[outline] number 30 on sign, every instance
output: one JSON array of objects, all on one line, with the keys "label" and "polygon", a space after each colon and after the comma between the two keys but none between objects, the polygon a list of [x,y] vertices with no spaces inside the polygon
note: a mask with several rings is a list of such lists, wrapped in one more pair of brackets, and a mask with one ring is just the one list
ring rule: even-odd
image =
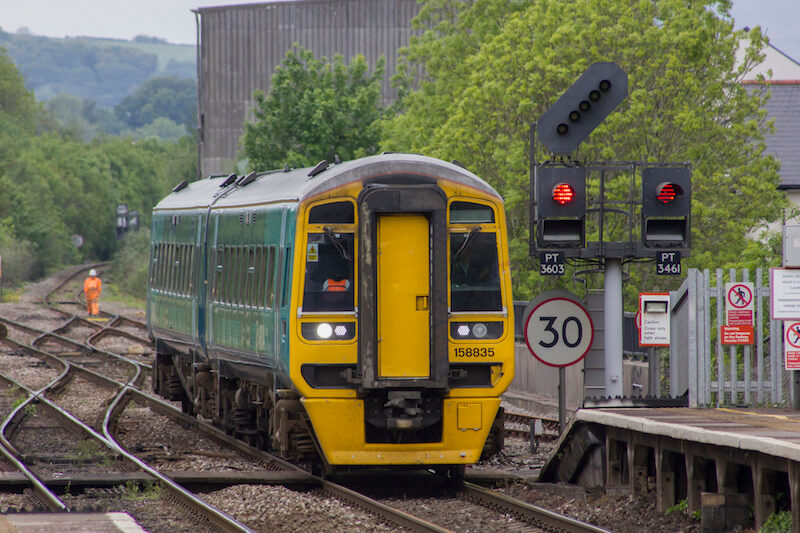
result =
[{"label": "number 30 on sign", "polygon": [[532,355],[546,365],[557,367],[569,366],[578,362],[583,358],[591,347],[594,335],[592,320],[578,298],[567,291],[557,290],[545,292],[530,302],[526,310],[525,333],[525,340]]}]

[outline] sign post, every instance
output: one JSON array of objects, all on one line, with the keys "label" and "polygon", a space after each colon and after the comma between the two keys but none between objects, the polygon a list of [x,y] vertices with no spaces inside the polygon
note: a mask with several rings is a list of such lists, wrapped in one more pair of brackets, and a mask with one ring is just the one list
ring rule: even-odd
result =
[{"label": "sign post", "polygon": [[563,290],[551,290],[540,294],[529,303],[526,309],[524,335],[528,349],[535,358],[546,365],[559,368],[559,418],[560,432],[564,431],[566,424],[565,368],[581,361],[592,346],[594,335],[593,323],[589,314],[576,295]]}]

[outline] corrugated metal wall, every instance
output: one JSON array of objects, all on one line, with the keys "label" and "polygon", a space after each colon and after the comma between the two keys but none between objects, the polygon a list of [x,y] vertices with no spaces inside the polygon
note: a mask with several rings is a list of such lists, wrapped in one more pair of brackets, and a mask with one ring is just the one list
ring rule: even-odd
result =
[{"label": "corrugated metal wall", "polygon": [[199,8],[199,70],[198,91],[200,175],[231,172],[239,151],[239,140],[244,131],[243,122],[252,118],[253,92],[258,89],[267,91],[274,70],[295,42],[313,51],[316,57],[331,57],[340,52],[347,62],[356,54],[363,54],[372,68],[382,54],[386,59],[383,94],[384,102],[390,102],[395,98],[389,81],[396,69],[398,48],[408,44],[411,32],[410,21],[418,11],[417,0],[296,0],[298,1],[205,8]]}]

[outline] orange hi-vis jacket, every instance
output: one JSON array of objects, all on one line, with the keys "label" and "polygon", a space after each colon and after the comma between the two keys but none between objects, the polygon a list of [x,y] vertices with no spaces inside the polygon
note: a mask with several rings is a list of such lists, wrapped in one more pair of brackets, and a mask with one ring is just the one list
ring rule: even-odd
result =
[{"label": "orange hi-vis jacket", "polygon": [[328,292],[344,292],[349,289],[350,284],[349,280],[345,279],[338,281],[332,279],[328,279],[324,284],[324,290]]},{"label": "orange hi-vis jacket", "polygon": [[88,277],[84,283],[84,291],[85,297],[87,301],[92,300],[97,300],[100,296],[102,289],[102,283],[99,277]]}]

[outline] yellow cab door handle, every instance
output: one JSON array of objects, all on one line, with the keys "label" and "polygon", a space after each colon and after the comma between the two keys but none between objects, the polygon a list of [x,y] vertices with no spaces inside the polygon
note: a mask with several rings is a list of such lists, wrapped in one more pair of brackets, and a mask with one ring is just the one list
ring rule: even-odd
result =
[{"label": "yellow cab door handle", "polygon": [[417,295],[416,298],[416,309],[419,311],[423,311],[428,310],[429,305],[428,301],[430,296],[426,295]]}]

